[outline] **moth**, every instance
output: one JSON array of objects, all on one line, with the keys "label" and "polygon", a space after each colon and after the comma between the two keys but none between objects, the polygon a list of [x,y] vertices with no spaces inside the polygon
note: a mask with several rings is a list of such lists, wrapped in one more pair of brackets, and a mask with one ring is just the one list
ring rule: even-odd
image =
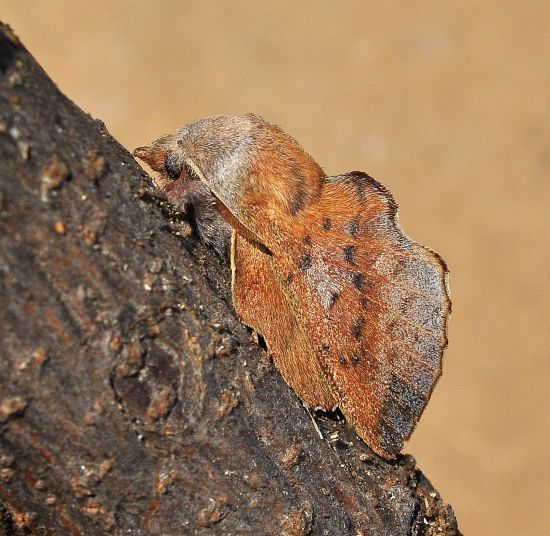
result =
[{"label": "moth", "polygon": [[235,310],[242,321],[264,337],[275,365],[290,386],[309,408],[331,411],[338,407],[360,437],[381,457],[394,459],[410,436],[429,399],[442,370],[443,352],[447,344],[447,321],[451,309],[447,267],[440,256],[405,236],[398,225],[397,205],[389,191],[369,175],[359,171],[329,176],[290,135],[257,115],[217,116],[200,119],[133,152],[166,180],[175,179],[177,186],[167,186],[169,199],[183,207],[194,204],[199,233],[206,242],[219,245],[219,238],[231,232],[232,293]]}]

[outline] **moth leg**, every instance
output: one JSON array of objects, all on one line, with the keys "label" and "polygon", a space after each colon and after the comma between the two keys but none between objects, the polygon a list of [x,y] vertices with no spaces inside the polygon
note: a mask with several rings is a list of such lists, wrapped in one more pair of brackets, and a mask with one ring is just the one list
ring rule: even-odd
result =
[{"label": "moth leg", "polygon": [[207,245],[213,247],[220,256],[226,257],[229,251],[231,228],[227,222],[220,216],[216,208],[216,201],[210,190],[203,182],[196,180],[188,180],[178,179],[168,184],[166,188],[166,199],[179,210],[189,216],[196,229],[199,238]]},{"label": "moth leg", "polygon": [[331,380],[322,367],[307,337],[298,323],[294,312],[281,288],[281,284],[274,273],[271,256],[233,230],[231,248],[233,301],[237,313],[243,322],[259,333],[265,338],[275,364],[285,380],[310,408],[332,410],[337,406],[334,387]]},{"label": "moth leg", "polygon": [[140,187],[137,192],[141,199],[146,199],[162,201],[167,201],[166,193],[162,190],[157,188],[152,188]]}]

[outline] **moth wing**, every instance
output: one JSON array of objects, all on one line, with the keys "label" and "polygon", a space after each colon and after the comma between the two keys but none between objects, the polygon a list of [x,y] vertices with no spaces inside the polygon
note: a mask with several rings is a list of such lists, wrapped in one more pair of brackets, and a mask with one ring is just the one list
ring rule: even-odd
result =
[{"label": "moth wing", "polygon": [[410,436],[429,399],[441,372],[443,350],[447,344],[447,320],[451,307],[448,290],[446,265],[438,255],[406,237],[398,226],[396,205],[390,193],[376,181],[364,173],[355,172],[327,179],[319,202],[301,215],[307,223],[307,235],[293,239],[294,248],[279,254],[287,258],[286,271],[293,265],[295,276],[289,290],[292,294],[291,300],[304,304],[299,322],[309,335],[313,346],[334,381],[338,394],[338,405],[357,432],[377,453],[392,459],[401,450],[404,440]]},{"label": "moth wing", "polygon": [[322,367],[312,346],[302,327],[298,322],[273,268],[273,258],[233,229],[231,248],[232,280],[232,290],[234,307],[241,320],[264,337],[275,364],[285,380],[309,407],[330,410],[334,409],[337,405],[332,379]]}]

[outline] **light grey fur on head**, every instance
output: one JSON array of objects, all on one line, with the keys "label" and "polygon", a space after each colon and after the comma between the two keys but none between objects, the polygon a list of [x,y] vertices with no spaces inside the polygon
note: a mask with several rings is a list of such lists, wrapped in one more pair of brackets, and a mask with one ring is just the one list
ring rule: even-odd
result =
[{"label": "light grey fur on head", "polygon": [[191,168],[211,189],[230,211],[235,214],[239,211],[236,203],[242,193],[244,181],[250,172],[250,168],[255,154],[256,141],[263,135],[262,130],[259,126],[268,125],[263,119],[252,114],[238,116],[215,116],[204,118],[183,127],[175,133],[171,141],[169,150],[177,154],[181,159],[181,163]]}]

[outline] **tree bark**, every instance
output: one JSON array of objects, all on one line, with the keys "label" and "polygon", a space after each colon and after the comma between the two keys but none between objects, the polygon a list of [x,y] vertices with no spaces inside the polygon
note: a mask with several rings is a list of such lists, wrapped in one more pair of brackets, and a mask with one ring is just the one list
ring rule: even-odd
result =
[{"label": "tree bark", "polygon": [[0,28],[0,534],[51,534],[390,535],[459,534],[454,514],[407,454],[391,464],[374,455],[343,421],[332,415],[309,415],[234,313],[230,301],[228,264],[188,235],[188,224],[162,201],[146,195],[152,183],[130,154],[109,135],[101,121],[94,120],[63,96],[7,26]]}]

